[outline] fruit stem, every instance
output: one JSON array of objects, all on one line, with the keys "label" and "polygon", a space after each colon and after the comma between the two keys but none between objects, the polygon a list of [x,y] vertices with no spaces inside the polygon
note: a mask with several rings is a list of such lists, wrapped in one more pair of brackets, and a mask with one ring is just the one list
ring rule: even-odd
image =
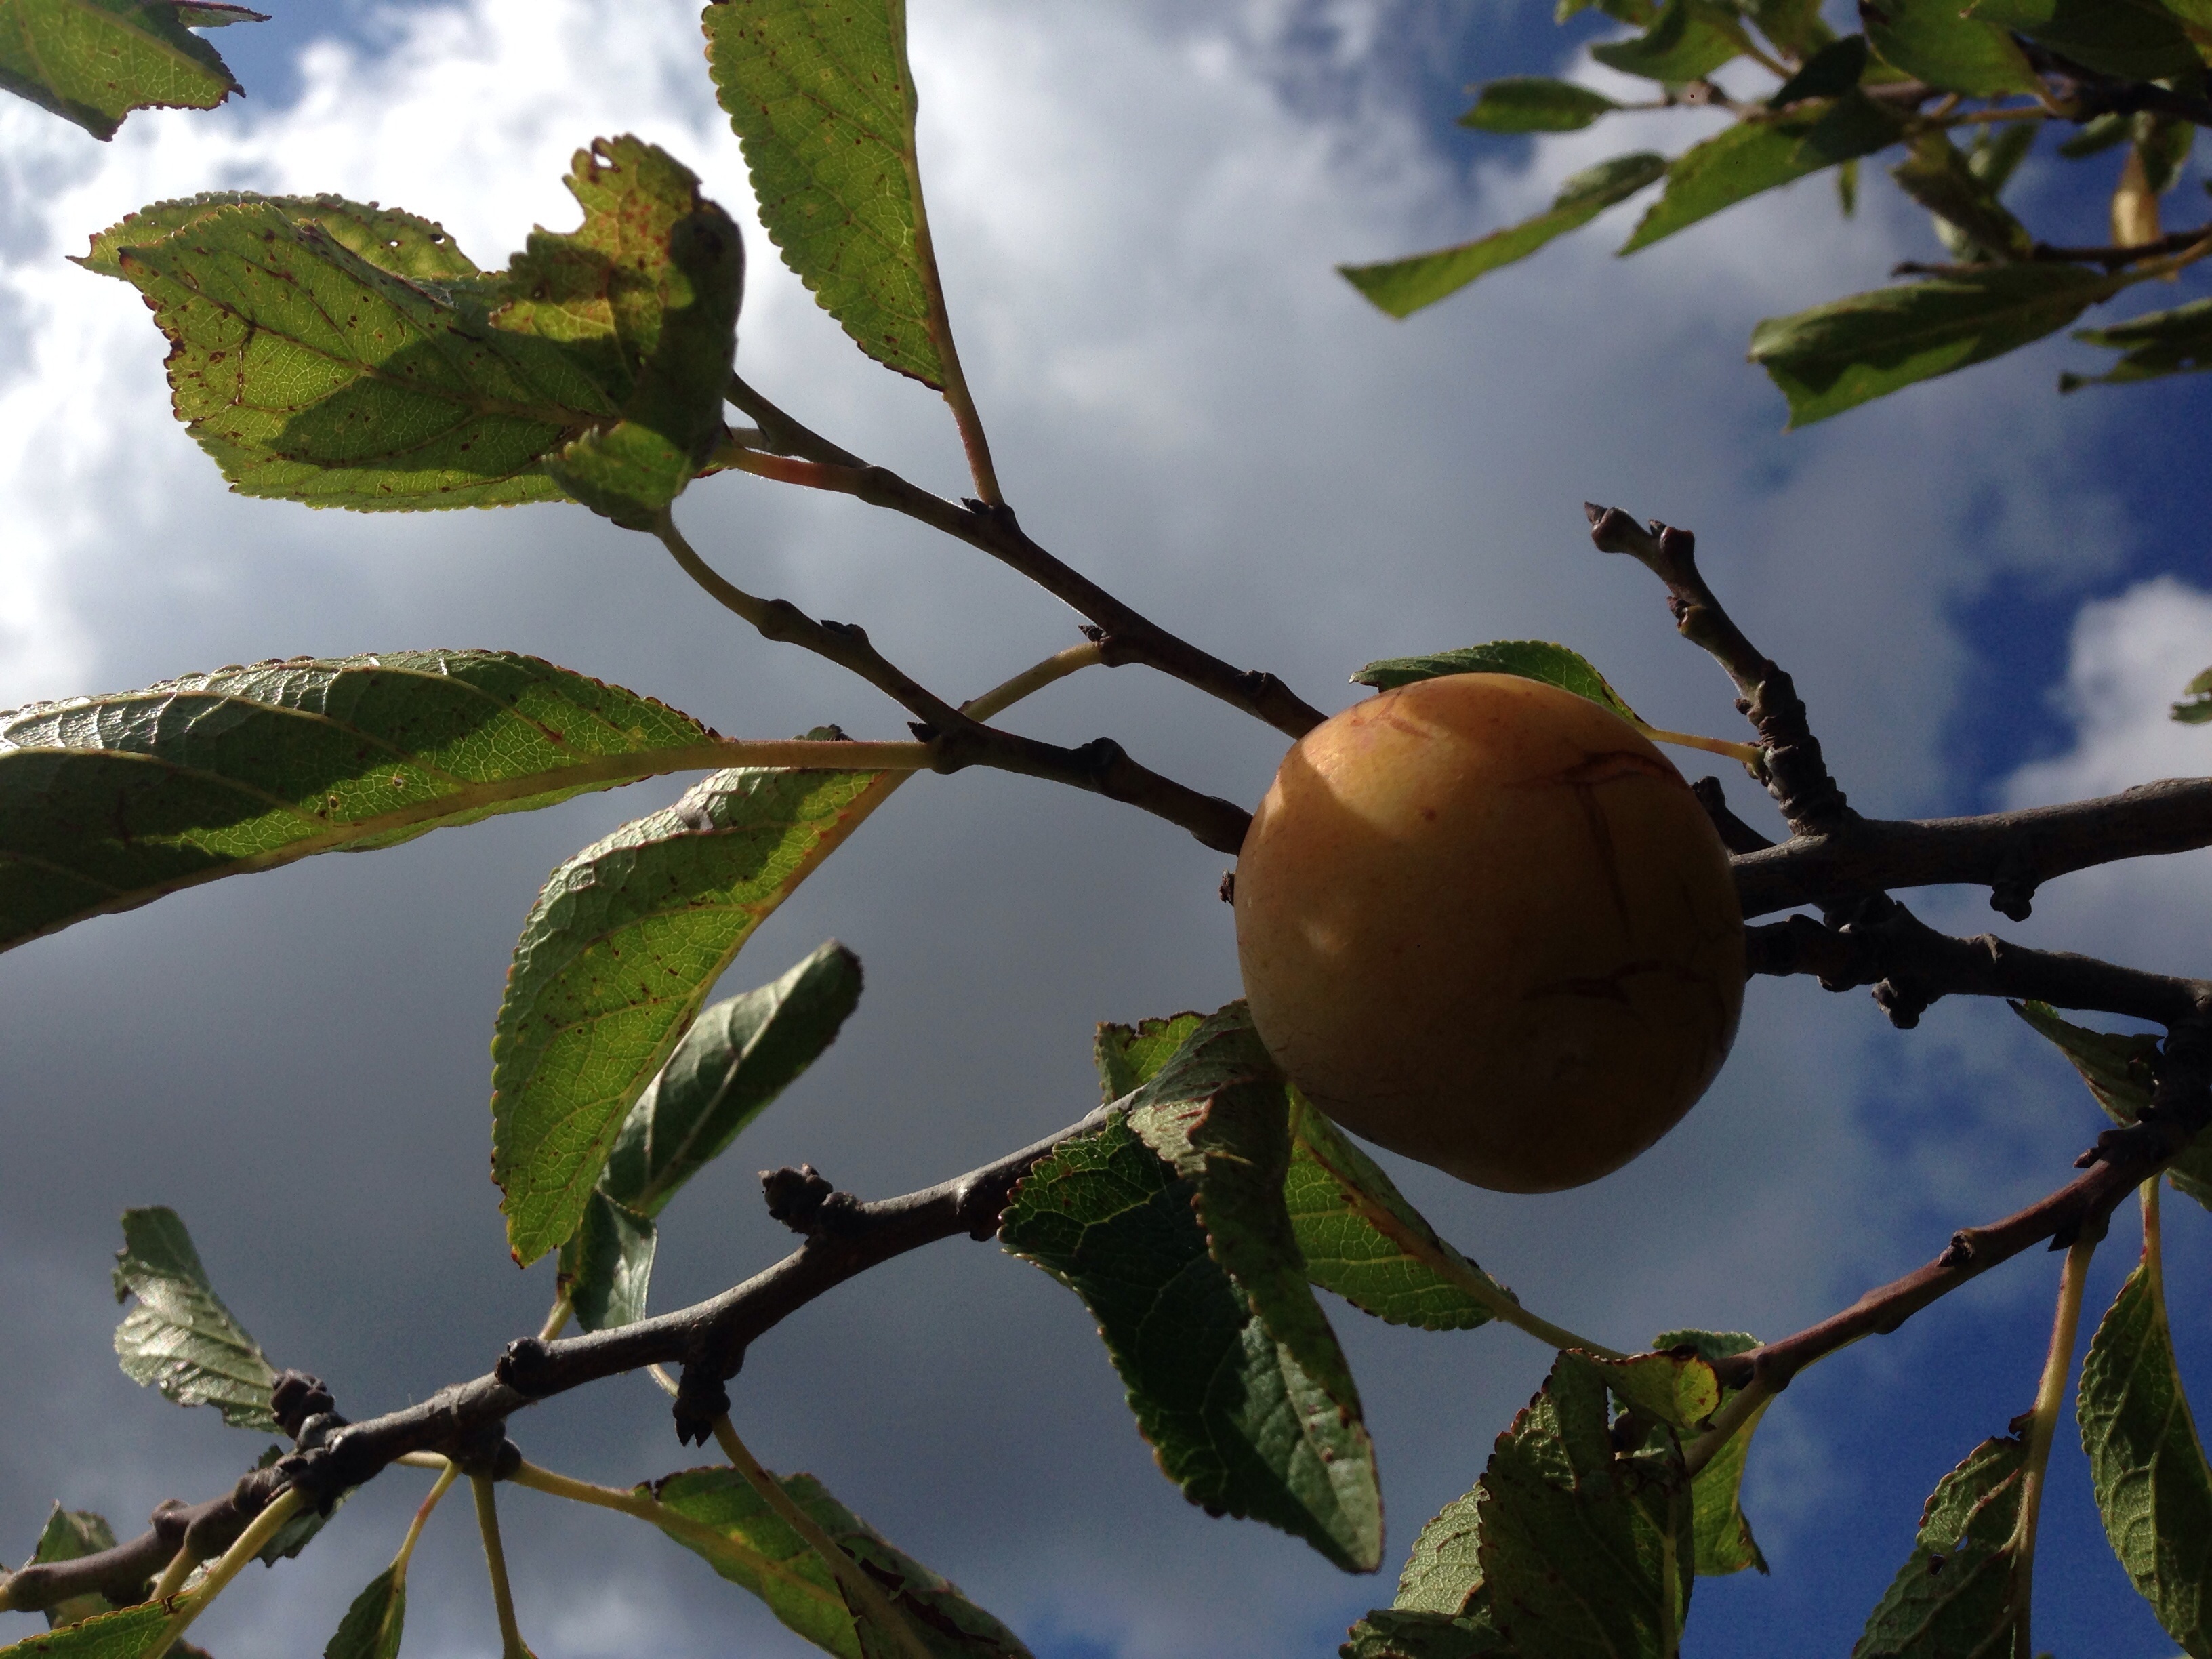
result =
[{"label": "fruit stem", "polygon": [[1756,768],[1762,750],[1756,745],[1654,727],[1638,721],[1636,727],[1643,735],[1655,742],[1690,748],[1731,757],[1748,767]]}]

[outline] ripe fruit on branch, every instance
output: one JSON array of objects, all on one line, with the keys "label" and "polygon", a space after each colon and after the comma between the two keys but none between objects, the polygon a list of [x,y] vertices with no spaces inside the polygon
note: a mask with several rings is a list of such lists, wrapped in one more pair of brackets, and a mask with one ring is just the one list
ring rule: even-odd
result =
[{"label": "ripe fruit on branch", "polygon": [[1520,1193],[1557,1190],[1609,1174],[1656,1141],[1701,1095],[1725,1057],[1738,1022],[1745,975],[1743,927],[1725,849],[1683,779],[1649,741],[1612,712],[1573,693],[1513,675],[1462,674],[1416,682],[1352,708],[1307,734],[1285,761],[1243,844],[1234,890],[1239,957],[1253,1020],[1268,1049],[1311,1102],[1358,1134],[1485,1187]]}]

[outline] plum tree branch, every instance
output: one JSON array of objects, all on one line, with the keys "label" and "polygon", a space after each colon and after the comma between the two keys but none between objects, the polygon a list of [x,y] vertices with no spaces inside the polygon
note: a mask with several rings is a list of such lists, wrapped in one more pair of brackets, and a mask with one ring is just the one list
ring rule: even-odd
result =
[{"label": "plum tree branch", "polygon": [[886,468],[872,465],[813,433],[733,375],[729,400],[753,419],[769,448],[778,455],[799,458],[814,469],[802,477],[762,465],[758,453],[732,444],[717,452],[712,463],[836,490],[916,520],[988,554],[1061,599],[1097,628],[1104,659],[1109,665],[1139,664],[1163,672],[1256,717],[1296,739],[1326,718],[1269,672],[1239,670],[1174,635],[1051,554],[1023,532],[1012,507],[976,501],[955,504],[921,489]]},{"label": "plum tree branch", "polygon": [[[307,1501],[325,1506],[394,1463],[435,1452],[467,1472],[510,1478],[522,1463],[504,1431],[507,1417],[544,1398],[655,1364],[682,1365],[684,1376],[673,1407],[680,1435],[703,1443],[729,1405],[723,1384],[738,1371],[750,1343],[816,1297],[880,1263],[945,1237],[991,1238],[1016,1185],[1035,1163],[1064,1141],[1094,1129],[1105,1120],[1103,1108],[1045,1139],[948,1181],[892,1199],[867,1203],[781,1170],[765,1178],[774,1212],[804,1236],[804,1243],[779,1262],[706,1302],[634,1324],[549,1342],[530,1336],[511,1342],[493,1372],[442,1389],[421,1402],[362,1423],[345,1423],[319,1382],[295,1371],[281,1377],[271,1405],[296,1449],[268,1468],[247,1472],[228,1494],[198,1505],[164,1504],[145,1534],[92,1555],[27,1567],[0,1583],[0,1610],[37,1611],[96,1591],[122,1604],[143,1600],[150,1579],[188,1541],[200,1560],[222,1553],[281,1491],[297,1486]],[[775,1204],[795,1187],[805,1200]]]},{"label": "plum tree branch", "polygon": [[1233,854],[1242,846],[1250,814],[1231,802],[1200,793],[1143,767],[1112,739],[1102,738],[1073,750],[990,727],[927,690],[884,658],[858,624],[816,621],[787,600],[762,599],[738,587],[713,569],[686,541],[665,507],[654,523],[654,532],[684,569],[703,590],[771,641],[799,646],[845,668],[889,696],[917,718],[916,736],[931,747],[931,769],[947,773],[977,764],[1076,787],[1144,810],[1182,827],[1210,848]]}]

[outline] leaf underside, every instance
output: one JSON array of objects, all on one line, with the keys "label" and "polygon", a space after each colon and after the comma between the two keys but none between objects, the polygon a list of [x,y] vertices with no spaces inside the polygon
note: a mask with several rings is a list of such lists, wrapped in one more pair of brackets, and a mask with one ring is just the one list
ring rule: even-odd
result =
[{"label": "leaf underside", "polygon": [[[2024,1021],[2060,1049],[2082,1079],[2099,1105],[2114,1122],[2124,1126],[2136,1122],[2152,1098],[2160,1040],[2150,1034],[2105,1033],[2075,1025],[2059,1017],[2047,1005],[2033,1002],[2009,1004]],[[2212,1146],[2201,1136],[2166,1168],[2167,1181],[2177,1190],[2212,1209]]]},{"label": "leaf underside", "polygon": [[554,872],[533,907],[517,945],[493,1039],[494,1177],[502,1188],[511,1250],[526,1265],[574,1235],[626,1119],[694,1018],[716,981],[759,923],[860,823],[887,791],[880,774],[735,768],[709,776],[669,808],[635,821],[570,859]]},{"label": "leaf underside", "polygon": [[2123,354],[2118,363],[2101,375],[2062,375],[2061,392],[2069,392],[2087,384],[2118,384],[2212,369],[2212,299],[2197,301],[2169,310],[2148,313],[2110,327],[2080,331],[2073,337],[2087,343],[2119,350]]},{"label": "leaf underside", "polygon": [[[53,1505],[30,1560],[33,1565],[75,1560],[113,1547],[117,1541],[108,1521],[94,1512],[67,1510],[57,1501]],[[59,1602],[46,1609],[49,1628],[58,1628],[115,1609],[115,1604],[97,1590]]]},{"label": "leaf underside", "polygon": [[0,1650],[0,1659],[140,1659],[170,1619],[169,1610],[163,1604],[149,1602],[95,1616],[68,1626],[31,1636]]},{"label": "leaf underside", "polygon": [[240,88],[219,55],[185,25],[265,20],[264,15],[239,7],[208,6],[185,12],[169,0],[0,0],[0,89],[15,94],[73,122],[101,140],[111,138],[130,111],[155,107],[214,108]]},{"label": "leaf underside", "polygon": [[1940,1482],[1924,1508],[1915,1549],[1875,1607],[1852,1652],[1852,1659],[2002,1659],[2012,1651],[2011,1589],[2014,1559],[2009,1543],[2019,1513],[2026,1445],[2015,1438],[1987,1440]]},{"label": "leaf underside", "polygon": [[274,1431],[278,1426],[269,1405],[276,1374],[263,1352],[216,1295],[181,1219],[167,1207],[126,1210],[123,1218],[125,1248],[118,1254],[112,1277],[118,1303],[135,1295],[138,1301],[117,1328],[113,1343],[124,1374],[142,1385],[151,1384],[179,1406],[214,1405],[229,1425]]},{"label": "leaf underside", "polygon": [[636,695],[515,653],[460,650],[291,659],[183,678],[137,691],[29,706],[0,715],[0,949],[222,876],[274,868],[316,853],[389,847],[432,830],[538,806],[658,772],[712,767],[718,757],[713,732],[688,717]]},{"label": "leaf underside", "polygon": [[1533,640],[1493,641],[1478,646],[1370,663],[1352,676],[1352,682],[1383,690],[1430,678],[1460,673],[1504,673],[1536,680],[1564,689],[1597,703],[1633,724],[1644,724],[1641,719],[1586,658],[1557,643]]},{"label": "leaf underside", "polygon": [[406,1595],[404,1581],[396,1577],[396,1569],[387,1567],[354,1599],[325,1650],[324,1659],[398,1659],[404,1626]]}]

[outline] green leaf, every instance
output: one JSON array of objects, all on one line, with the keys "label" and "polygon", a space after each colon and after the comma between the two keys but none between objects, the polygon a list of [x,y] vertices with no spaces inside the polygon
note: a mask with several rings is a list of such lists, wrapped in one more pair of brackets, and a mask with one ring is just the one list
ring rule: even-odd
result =
[{"label": "green leaf", "polygon": [[1554,643],[1532,640],[1494,641],[1469,647],[1370,663],[1352,676],[1352,682],[1383,691],[1418,681],[1452,674],[1478,672],[1511,674],[1560,687],[1601,705],[1634,725],[1644,723],[1588,660],[1568,647]]},{"label": "green leaf", "polygon": [[[113,1547],[117,1541],[106,1519],[93,1511],[67,1511],[56,1501],[40,1534],[29,1564],[33,1565],[70,1561]],[[59,1602],[46,1609],[49,1628],[58,1628],[114,1609],[114,1605],[103,1594],[94,1591]]]},{"label": "green leaf", "polygon": [[2165,77],[2201,75],[2205,67],[2179,20],[2158,0],[1972,0],[1963,9],[1971,19],[2028,36],[2082,66],[2126,80],[2148,81]]},{"label": "green leaf", "polygon": [[1942,131],[1933,131],[1916,140],[1904,160],[1891,168],[1891,175],[1910,198],[1959,233],[1961,245],[1951,250],[1960,257],[2019,260],[2029,256],[2034,240],[2023,224],[1997,201],[1995,191]]},{"label": "green leaf", "polygon": [[1610,98],[1574,83],[1544,77],[1513,76],[1490,82],[1482,88],[1475,105],[1459,118],[1459,125],[1474,130],[1503,133],[1569,131],[1583,128],[1621,106]]},{"label": "green leaf", "polygon": [[684,1035],[664,1066],[640,1096],[616,1138],[600,1186],[610,1197],[641,1217],[656,1217],[681,1185],[715,1158],[830,1046],[858,1003],[862,979],[860,963],[849,950],[832,939],[773,982],[706,1009]]},{"label": "green leaf", "polygon": [[168,1622],[170,1610],[161,1603],[143,1603],[120,1611],[101,1614],[69,1626],[32,1636],[0,1650],[0,1659],[138,1659],[152,1644]]},{"label": "green leaf", "polygon": [[40,704],[0,714],[0,949],[221,877],[274,868],[316,853],[388,847],[434,830],[542,805],[650,775],[714,766],[725,753],[707,727],[651,700],[514,653],[468,650],[272,662],[175,679],[142,690]]},{"label": "green leaf", "polygon": [[1610,1435],[1606,1386],[1596,1369],[1577,1354],[1562,1353],[1538,1396],[1501,1437],[1476,1490],[1478,1557],[1493,1619],[1514,1650],[1553,1659],[1662,1659],[1676,1651],[1694,1580],[1691,1498],[1676,1455],[1616,1456]]},{"label": "green leaf", "polygon": [[1292,1091],[1292,1158],[1284,1185],[1284,1198],[1309,1279],[1388,1322],[1431,1330],[1468,1329],[1486,1322],[1510,1293],[1440,1237],[1401,1194],[1386,1174],[1321,1112]]},{"label": "green leaf", "polygon": [[2212,667],[2194,677],[2185,689],[2185,700],[2172,705],[2171,716],[2177,722],[2186,724],[2203,724],[2212,720]]},{"label": "green leaf", "polygon": [[1820,16],[1820,0],[1736,0],[1737,9],[1750,18],[1759,29],[1787,55],[1808,61],[1833,44],[1838,38]]},{"label": "green leaf", "polygon": [[1339,1649],[1340,1659],[1520,1659],[1517,1652],[1498,1632],[1485,1602],[1476,1613],[1458,1616],[1389,1608],[1373,1610],[1351,1629],[1349,1640]]},{"label": "green leaf", "polygon": [[2212,369],[2212,298],[2190,302],[2175,308],[2148,313],[2110,327],[2078,331],[2073,337],[2088,343],[2118,349],[2124,354],[2117,365],[2101,375],[2084,377],[2069,374],[2061,376],[2060,391],[2071,392],[2089,384],[2118,384]]},{"label": "green leaf", "polygon": [[2130,284],[2124,275],[2097,275],[2070,266],[2038,263],[2015,264],[1856,295],[1787,317],[1765,319],[1753,331],[1749,353],[1790,400],[1791,428],[1805,426],[1910,385],[1998,356],[2063,327],[2089,305]]},{"label": "green leaf", "polygon": [[150,245],[217,216],[225,209],[267,203],[296,223],[316,225],[331,240],[378,269],[416,283],[445,283],[481,274],[441,225],[400,210],[355,204],[336,196],[265,198],[238,192],[211,192],[149,205],[93,237],[88,252],[72,261],[97,274],[123,278],[122,250]]},{"label": "green leaf", "polygon": [[1931,86],[1974,97],[1994,98],[2008,94],[2038,92],[2041,86],[2023,52],[2004,28],[1969,15],[1960,0],[1876,0],[1862,9],[1870,43],[1886,63]]},{"label": "green leaf", "polygon": [[1703,1425],[1721,1403],[1722,1390],[1708,1358],[1696,1352],[1648,1352],[1611,1359],[1586,1355],[1582,1357],[1596,1371],[1621,1405],[1680,1434],[1688,1432]]},{"label": "green leaf", "polygon": [[1722,8],[1699,0],[1668,0],[1647,33],[1633,40],[1594,46],[1590,54],[1599,62],[1621,72],[1674,85],[1700,80],[1741,53],[1746,44],[1734,16]]},{"label": "green leaf", "polygon": [[186,26],[267,19],[263,14],[230,6],[179,6],[167,0],[0,0],[0,89],[13,93],[73,122],[103,141],[111,138],[130,111],[151,107],[214,108],[240,88],[219,55]]},{"label": "green leaf", "polygon": [[1646,212],[1620,253],[1632,253],[1741,201],[1847,160],[1881,149],[1901,137],[1902,125],[1894,114],[1855,90],[1825,104],[1810,101],[1785,116],[1746,119],[1685,152],[1670,164],[1665,192]]},{"label": "green leaf", "polygon": [[550,878],[523,926],[493,1037],[494,1179],[502,1187],[511,1251],[526,1266],[573,1235],[631,1109],[672,1052],[717,980],[756,927],[867,815],[888,791],[876,773],[732,769],[702,781],[671,807],[635,821],[567,860]]},{"label": "green leaf", "polygon": [[1639,27],[1647,27],[1656,15],[1657,8],[1650,0],[1556,0],[1555,21],[1564,23],[1570,18],[1592,7],[1619,21]]},{"label": "green leaf", "polygon": [[406,1596],[404,1582],[395,1568],[386,1568],[355,1598],[325,1650],[324,1659],[396,1659],[400,1649]]},{"label": "green leaf", "polygon": [[1487,1615],[1486,1600],[1480,1595],[1484,1579],[1480,1558],[1479,1487],[1448,1503],[1418,1534],[1401,1576],[1393,1606],[1394,1610],[1450,1618],[1468,1614],[1472,1608]]},{"label": "green leaf", "polygon": [[2167,1319],[2160,1261],[2153,1241],[2147,1237],[2143,1260],[2124,1283],[2094,1334],[2081,1371],[2077,1415],[2104,1528],[2119,1561],[2168,1634],[2191,1655],[2212,1650],[2212,1479],[2179,1373]]},{"label": "green leaf", "polygon": [[602,1188],[591,1193],[577,1231],[560,1247],[556,1279],[561,1293],[568,1297],[580,1327],[587,1332],[626,1325],[644,1317],[657,1242],[654,1222],[619,1203]]},{"label": "green leaf", "polygon": [[114,1347],[125,1376],[143,1386],[150,1383],[179,1406],[215,1405],[228,1425],[270,1431],[278,1428],[269,1403],[276,1373],[262,1352],[216,1296],[181,1219],[166,1206],[126,1210],[122,1218],[125,1242],[112,1273],[116,1301],[139,1298],[115,1331]]},{"label": "green leaf", "polygon": [[[817,1645],[847,1659],[889,1659],[904,1650],[861,1608],[851,1607],[824,1563],[734,1468],[718,1467],[678,1473],[638,1490],[690,1521],[714,1529],[733,1548],[714,1551],[673,1529],[668,1534],[708,1560],[720,1576],[760,1597],[783,1624]],[[1030,1659],[1030,1651],[1010,1629],[967,1599],[953,1584],[894,1547],[831,1496],[812,1475],[781,1477],[779,1483],[797,1504],[866,1571],[933,1653],[945,1659]]]},{"label": "green leaf", "polygon": [[2196,126],[2192,122],[2146,112],[2136,117],[2134,130],[2136,147],[2142,161],[2147,185],[2155,193],[2163,194],[2173,189],[2193,150]]},{"label": "green leaf", "polygon": [[702,13],[711,79],[741,143],[767,232],[791,268],[865,353],[939,391],[957,370],[930,240],[915,149],[916,99],[906,52],[904,0],[714,0]]},{"label": "green leaf", "polygon": [[[1763,1402],[1692,1480],[1692,1492],[1697,1572],[1704,1576],[1726,1576],[1751,1567],[1765,1574],[1769,1570],[1740,1505],[1741,1484],[1753,1435],[1767,1407]],[[1663,1334],[1653,1340],[1654,1349],[1693,1348],[1707,1362],[1747,1352],[1759,1345],[1747,1334],[1684,1330]],[[1720,1396],[1723,1406],[1737,1390],[1727,1389]]]},{"label": "green leaf", "polygon": [[1812,56],[1767,100],[1768,108],[1778,110],[1804,100],[1838,96],[1858,87],[1869,62],[1869,46],[1864,34],[1852,34],[1833,41]]},{"label": "green leaf", "polygon": [[1604,210],[1666,175],[1665,158],[1646,152],[1614,158],[1568,179],[1547,212],[1465,244],[1402,259],[1369,265],[1338,267],[1340,273],[1379,309],[1401,319],[1445,297],[1491,270],[1528,257],[1549,241],[1589,222]]},{"label": "green leaf", "polygon": [[1192,1207],[1197,1183],[1182,1178],[1132,1133],[1125,1113],[1115,1111],[1099,1131],[1064,1143],[1031,1169],[1001,1218],[1001,1241],[1075,1291],[1095,1316],[1139,1425],[1168,1476],[1208,1512],[1261,1520],[1304,1540],[1346,1570],[1371,1570],[1380,1559],[1381,1513],[1371,1443],[1357,1414],[1304,1369],[1255,1314],[1251,1300],[1212,1257]]},{"label": "green leaf", "polygon": [[742,280],[742,248],[728,216],[698,196],[696,179],[659,149],[624,137],[578,152],[568,185],[585,209],[584,226],[566,236],[538,231],[507,272],[480,276],[428,221],[328,198],[207,198],[155,206],[99,235],[85,264],[118,274],[144,293],[173,348],[167,364],[178,416],[240,494],[367,510],[501,505],[572,495],[625,525],[641,525],[683,487],[718,436]]},{"label": "green leaf", "polygon": [[2083,123],[2075,133],[2057,145],[2057,154],[2065,159],[2075,160],[2094,155],[2128,141],[2133,135],[2136,121],[2133,113],[2108,112]]},{"label": "green leaf", "polygon": [[1915,1548],[1871,1614],[1851,1659],[1953,1659],[1953,1656],[2002,1655],[2010,1652],[2013,1554],[2008,1546],[2018,1516],[2026,1445],[2017,1438],[1987,1440],[1938,1484],[1923,1510]]},{"label": "green leaf", "polygon": [[[2082,1078],[2100,1106],[2116,1123],[2124,1126],[2136,1121],[2151,1100],[2160,1050],[2159,1039],[2148,1034],[2102,1033],[2075,1025],[2058,1017],[2047,1005],[2031,1001],[2009,1004],[2020,1017],[2064,1054]],[[2176,1189],[2212,1209],[2212,1147],[2202,1136],[2167,1167],[2168,1180]]]},{"label": "green leaf", "polygon": [[1154,1076],[1189,1040],[1208,1017],[1194,1011],[1171,1016],[1145,1019],[1133,1027],[1101,1022],[1094,1039],[1094,1061],[1100,1078],[1103,1105],[1116,1103]]}]

